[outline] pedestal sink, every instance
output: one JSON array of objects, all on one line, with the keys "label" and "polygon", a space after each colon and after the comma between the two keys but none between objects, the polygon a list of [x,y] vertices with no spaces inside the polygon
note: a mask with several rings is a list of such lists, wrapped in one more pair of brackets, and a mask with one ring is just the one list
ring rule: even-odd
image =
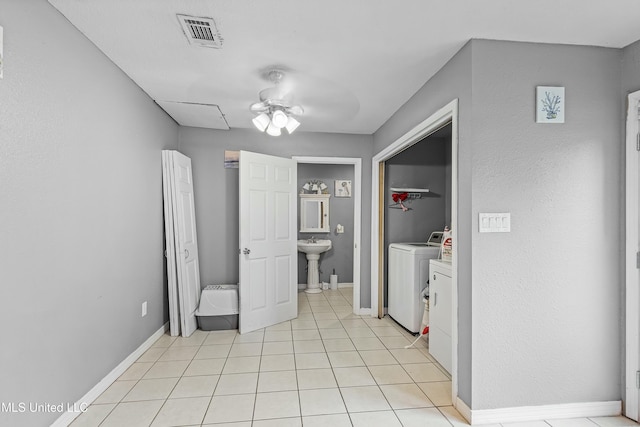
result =
[{"label": "pedestal sink", "polygon": [[318,293],[322,292],[319,280],[319,275],[318,262],[321,253],[324,253],[332,248],[332,243],[329,239],[321,240],[312,239],[305,240],[298,240],[297,245],[299,251],[305,253],[308,262],[307,271],[308,271],[307,286],[304,292],[311,293]]}]

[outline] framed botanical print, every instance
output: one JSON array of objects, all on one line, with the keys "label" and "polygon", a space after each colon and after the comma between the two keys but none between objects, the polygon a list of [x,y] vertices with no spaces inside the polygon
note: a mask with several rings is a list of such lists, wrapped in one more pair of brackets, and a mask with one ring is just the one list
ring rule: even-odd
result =
[{"label": "framed botanical print", "polygon": [[335,189],[334,193],[335,197],[351,197],[351,181],[349,180],[335,180]]},{"label": "framed botanical print", "polygon": [[536,89],[536,123],[564,123],[565,107],[565,87],[556,87],[538,86]]}]

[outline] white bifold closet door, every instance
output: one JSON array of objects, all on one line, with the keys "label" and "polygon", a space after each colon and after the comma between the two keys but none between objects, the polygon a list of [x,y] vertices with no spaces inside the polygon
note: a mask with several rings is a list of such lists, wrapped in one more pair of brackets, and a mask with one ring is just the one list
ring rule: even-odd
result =
[{"label": "white bifold closet door", "polygon": [[165,231],[165,254],[167,265],[168,295],[169,303],[170,332],[171,336],[178,336],[180,333],[180,325],[178,301],[177,279],[173,219],[173,191],[171,187],[172,183],[170,168],[171,158],[168,150],[162,150],[163,182],[164,215]]},{"label": "white bifold closet door", "polygon": [[171,336],[180,334],[185,337],[190,336],[197,328],[195,313],[199,305],[200,293],[200,284],[193,184],[191,160],[177,151],[169,150],[163,150],[163,175],[166,246],[170,324]]}]

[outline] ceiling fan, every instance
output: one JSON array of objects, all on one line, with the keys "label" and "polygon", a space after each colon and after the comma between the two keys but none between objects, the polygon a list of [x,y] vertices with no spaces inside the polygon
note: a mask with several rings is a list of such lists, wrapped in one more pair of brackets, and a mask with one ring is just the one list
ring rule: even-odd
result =
[{"label": "ceiling fan", "polygon": [[287,91],[282,83],[285,76],[284,71],[279,69],[273,69],[268,71],[264,75],[265,78],[274,84],[274,87],[268,88],[259,92],[259,96],[260,102],[255,103],[250,106],[250,110],[257,115],[252,121],[257,129],[272,136],[280,136],[284,127],[290,135],[296,130],[300,123],[294,116],[299,116],[304,113],[304,109],[299,105],[293,103],[293,96]]}]

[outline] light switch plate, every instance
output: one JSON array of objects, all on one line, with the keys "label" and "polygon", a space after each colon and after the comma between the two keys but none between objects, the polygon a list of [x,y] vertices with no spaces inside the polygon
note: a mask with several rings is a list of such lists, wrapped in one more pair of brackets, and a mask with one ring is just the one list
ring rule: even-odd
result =
[{"label": "light switch plate", "polygon": [[510,232],[510,213],[479,213],[479,232],[483,233],[486,232]]}]

